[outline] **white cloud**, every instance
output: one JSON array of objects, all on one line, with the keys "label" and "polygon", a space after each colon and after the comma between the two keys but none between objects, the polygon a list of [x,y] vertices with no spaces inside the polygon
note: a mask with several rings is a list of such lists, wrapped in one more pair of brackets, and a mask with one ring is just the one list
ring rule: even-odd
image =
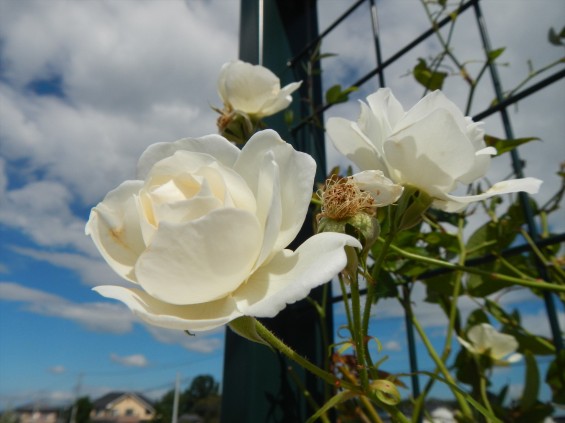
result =
[{"label": "white cloud", "polygon": [[130,332],[135,320],[132,314],[125,308],[117,304],[104,302],[80,303],[73,303],[59,296],[35,289],[25,287],[19,284],[10,282],[0,282],[0,300],[20,302],[24,303],[23,310],[45,316],[63,318],[74,322],[89,330],[100,332],[106,332],[120,334]]},{"label": "white cloud", "polygon": [[91,242],[84,234],[85,221],[78,217],[74,216],[69,204],[72,200],[72,196],[67,187],[59,183],[50,181],[36,181],[28,184],[21,188],[7,191],[2,195],[2,201],[0,207],[0,223],[22,232],[31,238],[38,245],[50,247],[71,247],[80,251],[94,254],[95,250]]},{"label": "white cloud", "polygon": [[383,345],[383,350],[386,351],[390,351],[395,352],[402,351],[402,349],[401,344],[397,341],[392,340],[385,342]]},{"label": "white cloud", "polygon": [[104,260],[99,257],[91,257],[73,253],[52,252],[14,246],[10,249],[31,259],[47,262],[55,266],[65,268],[77,272],[85,284],[89,286],[97,286],[102,284],[123,285],[127,285],[126,281],[118,276],[108,265]]},{"label": "white cloud", "polygon": [[[128,333],[132,331],[134,323],[141,323],[152,336],[161,343],[181,345],[185,349],[201,353],[211,353],[221,349],[223,345],[223,328],[191,336],[182,331],[162,328],[147,325],[139,320],[122,304],[104,302],[74,303],[59,296],[11,282],[0,282],[0,300],[24,303],[23,310],[29,312],[44,316],[63,318],[74,322],[91,331],[120,334]],[[129,360],[130,365],[137,360],[137,365],[141,365],[142,361],[138,356],[121,357],[115,356],[115,361],[123,360],[122,364]]]},{"label": "white cloud", "polygon": [[211,353],[222,349],[224,342],[223,336],[217,336],[218,330],[207,332],[200,332],[194,335],[189,335],[183,331],[151,326],[146,326],[146,328],[152,335],[156,339],[160,342],[167,344],[176,344],[180,345],[189,351],[193,351],[201,353]]},{"label": "white cloud", "polygon": [[[34,260],[41,260],[78,272],[86,284],[95,285],[116,278],[103,263],[90,239],[83,234],[88,207],[102,200],[104,195],[124,180],[134,178],[137,158],[148,144],[190,136],[197,137],[215,131],[216,114],[208,106],[219,103],[215,85],[221,65],[237,56],[237,30],[239,22],[238,2],[169,0],[165,2],[137,0],[83,2],[27,0],[16,2],[0,0],[2,9],[0,16],[0,32],[2,71],[0,82],[0,149],[0,225],[24,234],[39,247],[49,249],[45,252],[35,248],[13,250]],[[34,82],[57,80],[64,95],[38,94],[30,88]]]},{"label": "white cloud", "polygon": [[[532,334],[543,337],[552,338],[549,322],[547,314],[545,310],[540,310],[536,313],[531,313],[527,314],[525,313],[521,313],[521,326]],[[562,331],[565,327],[565,312],[558,312],[557,315],[559,325]]]},{"label": "white cloud", "polygon": [[109,356],[112,361],[127,367],[147,367],[149,364],[149,362],[145,356],[141,354],[136,354],[125,356],[120,356],[117,354],[113,353]]},{"label": "white cloud", "polygon": [[61,374],[66,372],[66,368],[62,365],[58,365],[51,367],[49,370],[50,373],[55,374]]},{"label": "white cloud", "polygon": [[[28,170],[44,170],[48,177],[64,182],[78,197],[87,202],[97,201],[107,191],[123,179],[132,177],[136,158],[148,143],[171,140],[184,136],[200,136],[215,130],[215,116],[208,105],[219,101],[214,86],[222,63],[236,57],[237,6],[214,1],[205,6],[199,2],[184,3],[179,0],[163,2],[126,0],[118,2],[104,1],[78,3],[66,0],[53,0],[47,5],[41,1],[26,1],[24,7],[6,3],[3,8],[2,37],[6,81],[0,85],[0,100],[3,116],[7,116],[2,133],[5,155],[10,159],[29,158]],[[49,78],[55,75],[61,79],[65,98],[35,95],[25,87],[34,80]]]}]

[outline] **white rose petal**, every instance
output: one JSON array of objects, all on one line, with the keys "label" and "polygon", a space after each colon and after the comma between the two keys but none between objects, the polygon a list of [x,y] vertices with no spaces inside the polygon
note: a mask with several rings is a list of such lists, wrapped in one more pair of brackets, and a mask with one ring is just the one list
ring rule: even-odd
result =
[{"label": "white rose petal", "polygon": [[[467,334],[468,341],[458,337],[459,342],[469,351],[474,354],[487,354],[496,361],[501,361],[514,362],[521,359],[521,354],[514,354],[519,345],[516,339],[511,335],[500,333],[488,323],[482,323],[472,327]],[[503,360],[505,356],[510,356],[507,360]]]},{"label": "white rose petal", "polygon": [[207,330],[227,323],[240,316],[274,316],[287,304],[303,299],[311,289],[329,280],[345,267],[346,259],[344,249],[345,245],[361,247],[354,238],[341,234],[325,234],[312,237],[294,252],[285,249],[298,233],[306,217],[312,192],[316,165],[310,156],[296,151],[272,130],[256,133],[240,151],[224,138],[213,135],[197,139],[188,139],[153,145],[143,154],[138,165],[139,180],[124,182],[91,211],[86,231],[110,266],[121,276],[137,284],[139,290],[115,286],[102,286],[95,289],[102,295],[122,301],[144,321],[158,326],[193,331]]},{"label": "white rose petal", "polygon": [[292,101],[291,94],[300,87],[301,82],[292,83],[281,89],[279,78],[269,70],[263,66],[246,63],[238,60],[224,64],[217,82],[218,93],[228,110],[232,110],[259,118],[272,115],[286,108]]},{"label": "white rose petal", "polygon": [[382,207],[396,202],[402,194],[404,189],[401,185],[395,184],[388,178],[384,176],[383,171],[373,170],[368,170],[352,175],[352,178],[360,189],[370,193],[374,200],[377,207]]},{"label": "white rose petal", "polygon": [[388,89],[381,89],[367,98],[368,104],[361,103],[361,112],[357,123],[340,118],[330,118],[326,126],[329,136],[337,149],[356,164],[360,170],[380,170],[395,183],[402,185],[412,185],[424,191],[434,199],[432,206],[451,212],[460,210],[470,203],[496,195],[521,191],[536,193],[542,182],[534,178],[506,181],[495,185],[485,193],[474,196],[458,197],[451,194],[460,184],[467,185],[484,176],[489,169],[491,157],[497,150],[486,146],[481,122],[474,123],[469,117],[465,117],[457,107],[439,91],[434,91],[422,99],[411,109],[406,112]]},{"label": "white rose petal", "polygon": [[307,296],[311,289],[329,280],[343,269],[348,261],[343,247],[347,245],[358,248],[362,247],[358,240],[343,234],[332,232],[318,234],[308,239],[294,252],[287,250],[280,251],[267,265],[262,267],[250,277],[249,281],[234,292],[233,297],[237,304],[238,309],[245,314],[260,317],[273,317],[288,304],[293,303]]}]

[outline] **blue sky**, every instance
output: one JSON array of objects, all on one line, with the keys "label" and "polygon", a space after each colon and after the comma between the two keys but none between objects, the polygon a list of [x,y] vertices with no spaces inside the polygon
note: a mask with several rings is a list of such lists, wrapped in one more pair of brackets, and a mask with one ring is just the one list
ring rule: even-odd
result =
[{"label": "blue sky", "polygon": [[[201,1],[162,0],[78,1],[0,0],[0,408],[32,401],[69,401],[81,374],[81,392],[95,397],[113,389],[134,389],[155,397],[172,388],[177,371],[188,384],[190,378],[206,372],[220,379],[222,370],[223,330],[188,338],[184,333],[154,328],[138,322],[123,305],[99,297],[90,287],[120,281],[105,264],[83,231],[90,208],[121,181],[132,178],[138,155],[151,143],[214,133],[216,116],[209,106],[220,106],[214,85],[222,63],[237,57],[238,2],[229,0]],[[560,29],[565,16],[559,0],[543,0],[543,7],[532,8],[532,1],[483,1],[494,46],[508,46],[503,59],[513,64],[500,70],[510,88],[527,74],[527,59],[541,66],[563,55],[563,49],[548,46],[545,36],[550,26]],[[523,149],[528,161],[528,174],[547,180],[539,198],[546,198],[556,186],[555,170],[564,157],[561,142],[565,127],[556,110],[563,109],[563,81],[512,111],[517,136],[541,136],[543,143]],[[373,49],[350,49],[350,45],[371,45],[368,14],[360,11],[325,43],[324,49],[339,56],[325,61],[324,83],[326,87],[361,76],[375,65]],[[385,59],[401,43],[408,42],[427,26],[418,1],[384,2],[380,11]],[[406,344],[400,309],[394,302],[383,302],[376,311],[375,330],[391,357],[389,371],[404,371]],[[436,45],[431,41],[388,70],[387,82],[406,107],[412,105],[423,92],[409,77],[403,77],[418,57],[431,55]],[[517,307],[525,314],[525,325],[545,335],[548,331],[539,302],[519,290],[500,301],[509,308]],[[423,292],[415,291],[416,311],[436,341],[441,343],[443,318],[433,307],[423,303]],[[471,59],[481,57],[474,31],[461,31],[455,37],[460,54]],[[348,2],[320,0],[321,29],[348,6]],[[331,109],[327,116],[335,115],[356,118],[359,107],[354,101]],[[463,104],[463,90],[454,77],[446,86],[447,95]],[[478,90],[475,113],[491,100],[488,81]],[[490,175],[496,181],[508,176],[507,162],[497,163]],[[500,122],[492,118],[486,122],[488,133],[501,136]],[[518,365],[515,372],[500,378],[519,384],[522,368]],[[354,96],[360,99],[378,87],[372,81]],[[329,147],[329,163],[343,163]],[[462,302],[463,310],[470,311],[473,302]],[[526,31],[520,30],[529,22],[536,23]]]}]

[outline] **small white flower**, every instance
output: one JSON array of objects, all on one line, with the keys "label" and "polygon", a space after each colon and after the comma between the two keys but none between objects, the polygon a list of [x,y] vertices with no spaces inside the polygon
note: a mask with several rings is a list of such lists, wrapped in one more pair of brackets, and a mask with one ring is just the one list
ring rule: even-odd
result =
[{"label": "small white flower", "polygon": [[362,247],[357,240],[347,235],[335,233],[323,233],[309,238],[294,252],[285,248],[297,235],[306,216],[311,197],[316,165],[309,155],[296,151],[273,131],[267,130],[256,133],[241,150],[219,135],[151,145],[141,156],[138,166],[138,180],[126,181],[109,193],[91,212],[86,231],[110,266],[123,278],[133,283],[135,287],[101,286],[94,289],[102,295],[122,301],[140,318],[156,326],[193,331],[208,330],[222,325],[242,316],[273,317],[288,304],[306,297],[311,289],[332,279],[347,263],[344,246]]},{"label": "small white flower", "polygon": [[524,191],[531,194],[537,192],[542,182],[535,178],[514,179],[497,183],[484,193],[471,196],[455,196],[450,194],[460,184],[467,185],[484,176],[489,168],[491,156],[497,153],[494,148],[485,146],[482,124],[473,122],[469,117],[465,117],[459,109],[439,91],[431,92],[406,113],[389,89],[381,89],[367,98],[368,104],[361,102],[361,113],[357,123],[341,118],[329,118],[326,129],[337,150],[350,159],[362,170],[382,170],[384,174],[397,184],[414,186],[424,191],[434,199],[432,206],[450,212],[460,211],[469,203],[500,194]]},{"label": "small white flower", "polygon": [[[485,323],[481,323],[472,327],[467,334],[468,341],[458,337],[459,342],[470,352],[474,354],[481,355],[485,354],[489,356],[496,362],[502,363],[506,362],[511,363],[521,360],[522,355],[514,352],[518,349],[518,342],[513,336],[499,332],[489,324]],[[502,360],[508,356],[507,360]]]},{"label": "small white flower", "polygon": [[281,89],[279,78],[268,69],[259,65],[253,65],[238,60],[224,64],[220,73],[217,85],[218,93],[221,98],[228,113],[234,111],[258,118],[272,115],[288,107],[292,100],[291,94],[300,87],[301,82],[296,82],[289,84]]}]

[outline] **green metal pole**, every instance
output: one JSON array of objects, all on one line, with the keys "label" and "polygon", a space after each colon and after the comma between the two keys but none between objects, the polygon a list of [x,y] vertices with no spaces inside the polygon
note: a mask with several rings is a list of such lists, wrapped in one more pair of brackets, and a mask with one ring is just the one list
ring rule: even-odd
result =
[{"label": "green metal pole", "polygon": [[[236,335],[228,329],[226,333],[222,398],[222,423],[303,422],[313,412],[293,378],[297,377],[318,403],[323,402],[323,386],[321,382],[280,355],[261,345],[255,344]],[[319,105],[321,98],[321,86],[319,77],[308,78],[299,62],[294,68],[287,67],[287,62],[318,34],[316,0],[241,0],[240,40],[239,59],[252,63],[260,63],[279,76],[282,85],[302,79],[303,83],[300,92],[293,95],[292,109],[295,116],[307,115],[309,104],[300,100],[309,96]],[[263,319],[263,324],[299,353],[322,367],[327,352],[323,345],[318,317],[312,305],[303,301],[289,306],[274,319]],[[268,126],[278,131],[281,137],[298,149],[311,154],[318,163],[317,180],[322,182],[325,177],[325,153],[322,128],[309,127],[291,136],[284,121],[283,112],[268,119]],[[301,232],[290,248],[294,249],[313,233],[310,215]],[[326,324],[331,344],[333,331],[333,318],[329,291]],[[311,292],[313,298],[320,300],[322,296],[321,288]],[[289,374],[289,365],[293,368],[294,375]]]}]

